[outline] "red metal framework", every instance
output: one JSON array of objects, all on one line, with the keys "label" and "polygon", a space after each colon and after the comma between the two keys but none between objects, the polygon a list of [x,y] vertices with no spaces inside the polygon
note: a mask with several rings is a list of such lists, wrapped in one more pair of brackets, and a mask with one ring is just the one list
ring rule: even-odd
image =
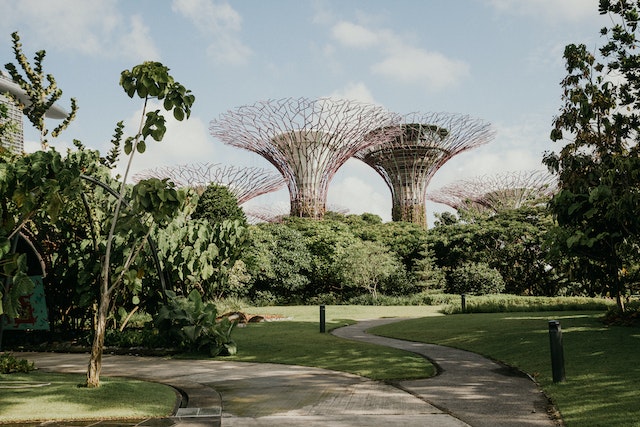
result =
[{"label": "red metal framework", "polygon": [[[397,221],[404,221],[416,223],[426,227],[426,189],[431,179],[438,169],[454,156],[488,142],[495,136],[490,124],[468,116],[444,113],[412,113],[404,116],[402,123],[398,125],[399,132],[377,143],[359,150],[354,156],[365,162],[380,174],[387,184],[392,194],[392,220]],[[376,130],[371,135],[380,140]]]},{"label": "red metal framework", "polygon": [[[339,168],[358,151],[389,137],[389,133],[397,132],[394,126],[399,122],[398,116],[380,107],[358,102],[325,98],[314,100],[303,98],[287,98],[279,100],[271,100],[259,102],[224,113],[219,119],[210,121],[210,133],[226,144],[252,151],[261,155],[275,166],[286,180],[289,189],[292,216],[322,218],[326,209],[326,200],[329,183]],[[365,138],[373,129],[387,129],[373,137]]]},{"label": "red metal framework", "polygon": [[251,199],[260,195],[276,191],[284,187],[285,181],[279,174],[270,172],[264,169],[255,167],[239,167],[228,165],[205,163],[196,163],[154,168],[143,171],[134,176],[134,181],[150,178],[169,179],[179,187],[192,187],[201,194],[211,183],[226,186],[235,197],[240,205]]},{"label": "red metal framework", "polygon": [[547,201],[557,189],[557,178],[545,170],[530,170],[528,171],[507,172],[490,176],[486,175],[464,180],[460,180],[445,186],[429,194],[429,200],[447,205],[457,210],[472,210],[494,214],[507,209],[515,209],[525,206],[533,206]]}]

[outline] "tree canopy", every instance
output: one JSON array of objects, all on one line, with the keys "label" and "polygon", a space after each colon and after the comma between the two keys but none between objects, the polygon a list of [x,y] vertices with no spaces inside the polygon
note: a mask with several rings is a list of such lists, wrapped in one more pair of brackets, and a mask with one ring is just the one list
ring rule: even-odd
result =
[{"label": "tree canopy", "polygon": [[640,125],[640,55],[637,50],[639,13],[638,3],[626,0],[614,1],[600,0],[599,13],[611,15],[613,25],[600,31],[606,42],[596,53],[590,52],[584,44],[566,46],[564,53],[567,75],[561,82],[563,107],[553,121],[552,141],[565,141],[564,147],[557,153],[545,153],[544,162],[551,171],[559,176],[559,190],[550,203],[550,208],[559,227],[555,235],[555,246],[568,256],[581,258],[592,267],[589,272],[600,270],[599,276],[608,278],[603,284],[610,295],[616,298],[620,309],[624,311],[622,296],[629,282],[628,272],[638,258],[638,248],[640,200],[640,148],[638,144]]}]

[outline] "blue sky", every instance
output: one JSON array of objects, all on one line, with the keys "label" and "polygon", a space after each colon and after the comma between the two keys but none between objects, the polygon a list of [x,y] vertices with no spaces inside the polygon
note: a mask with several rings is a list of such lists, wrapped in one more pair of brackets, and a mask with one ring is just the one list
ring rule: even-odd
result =
[{"label": "blue sky", "polygon": [[[3,64],[13,60],[10,33],[19,30],[25,52],[30,59],[36,50],[46,49],[45,70],[53,74],[64,93],[62,105],[68,107],[70,97],[78,98],[79,116],[55,145],[62,151],[74,138],[106,154],[116,121],[125,120],[131,130],[142,105],[126,96],[118,86],[119,72],[145,60],[158,60],[171,68],[172,75],[195,94],[196,100],[190,121],[170,123],[166,139],[160,144],[150,143],[146,153],[134,160],[134,172],[161,166],[206,162],[274,168],[258,155],[222,144],[208,134],[209,122],[228,110],[267,99],[332,96],[374,103],[401,114],[416,112],[446,112],[467,114],[492,123],[498,135],[491,143],[453,158],[433,177],[429,189],[435,189],[459,179],[502,172],[541,169],[542,153],[561,147],[548,139],[551,123],[561,105],[560,81],[565,75],[562,53],[566,43],[585,43],[591,50],[602,44],[598,30],[609,22],[597,13],[597,0],[233,0],[3,0],[0,13],[0,58]],[[374,212],[389,221],[392,201],[385,183],[371,168],[356,160],[348,160],[330,184],[328,206],[348,209],[351,213]],[[277,210],[288,206],[288,193],[284,190],[255,199],[249,205],[271,205]],[[434,212],[448,211],[444,205],[428,204],[430,223]],[[28,133],[27,149],[36,149],[35,136]]]}]

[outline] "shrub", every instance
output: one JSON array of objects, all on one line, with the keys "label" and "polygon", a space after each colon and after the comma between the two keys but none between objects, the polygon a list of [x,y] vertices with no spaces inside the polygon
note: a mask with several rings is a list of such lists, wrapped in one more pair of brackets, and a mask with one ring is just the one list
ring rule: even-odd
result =
[{"label": "shrub", "polygon": [[110,346],[124,348],[140,347],[149,348],[155,348],[162,347],[165,343],[162,337],[160,337],[157,330],[150,328],[127,328],[121,331],[117,329],[108,329],[105,334],[105,345]]},{"label": "shrub", "polygon": [[448,278],[447,285],[447,292],[459,294],[474,294],[478,295],[499,293],[503,291],[505,287],[504,281],[500,273],[494,268],[490,267],[485,263],[466,262],[451,271]]},{"label": "shrub", "polygon": [[211,302],[203,302],[200,294],[194,290],[187,297],[177,296],[173,291],[166,291],[168,299],[167,303],[161,306],[155,321],[157,327],[161,335],[170,342],[185,350],[197,352],[205,351],[212,356],[223,354],[235,354],[237,349],[235,343],[231,338],[231,332],[235,324],[225,318],[217,321],[217,310],[215,304]]},{"label": "shrub", "polygon": [[[596,311],[603,311],[615,304],[614,301],[601,298],[577,297],[552,297],[530,296],[520,296],[508,294],[494,295],[488,295],[466,297],[466,307],[464,312],[469,313],[523,312],[566,311],[577,311],[581,310]],[[440,311],[445,314],[453,314],[462,313],[460,297],[456,297],[450,302]]]},{"label": "shrub", "polygon": [[633,301],[626,304],[625,312],[621,312],[618,306],[613,306],[608,309],[603,319],[604,323],[609,325],[632,326],[637,325],[640,321],[640,301]]},{"label": "shrub", "polygon": [[12,354],[4,353],[0,353],[0,374],[23,373],[27,373],[35,369],[34,363],[29,361],[25,359],[16,359]]}]

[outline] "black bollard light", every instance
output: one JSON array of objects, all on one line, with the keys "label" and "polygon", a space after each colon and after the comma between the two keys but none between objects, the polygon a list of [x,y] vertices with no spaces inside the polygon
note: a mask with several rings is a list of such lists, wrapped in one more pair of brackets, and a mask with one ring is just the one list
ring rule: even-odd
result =
[{"label": "black bollard light", "polygon": [[552,367],[553,383],[564,382],[566,378],[565,374],[562,334],[560,322],[556,320],[552,320],[548,322],[549,332]]},{"label": "black bollard light", "polygon": [[461,294],[461,308],[463,313],[466,312],[466,294]]},{"label": "black bollard light", "polygon": [[325,305],[320,305],[320,333],[325,333]]}]

